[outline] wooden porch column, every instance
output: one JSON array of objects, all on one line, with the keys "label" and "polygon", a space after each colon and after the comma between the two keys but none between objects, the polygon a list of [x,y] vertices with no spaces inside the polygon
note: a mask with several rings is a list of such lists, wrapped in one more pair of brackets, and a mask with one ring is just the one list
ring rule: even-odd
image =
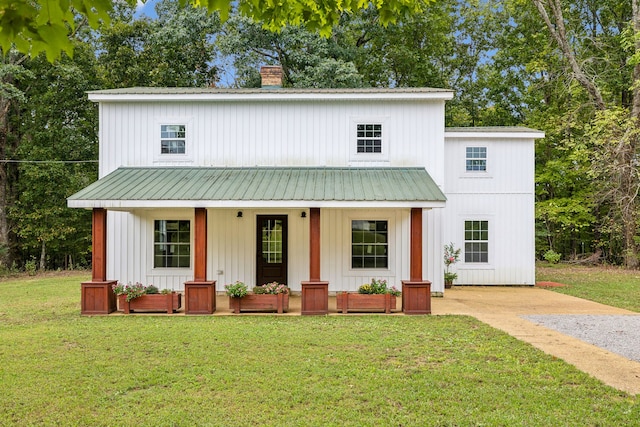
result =
[{"label": "wooden porch column", "polygon": [[321,236],[320,223],[320,208],[310,208],[309,222],[310,232],[310,262],[309,281],[302,281],[301,312],[302,315],[323,315],[328,314],[328,282],[321,281],[320,262],[321,258],[320,253],[321,248],[320,245]]},{"label": "wooden porch column", "polygon": [[216,309],[216,294],[215,287],[216,281],[207,281],[207,212],[206,208],[195,208],[194,217],[194,280],[189,282],[185,282],[185,314],[212,314]]},{"label": "wooden porch column", "polygon": [[422,281],[422,209],[412,208],[411,211],[411,226],[410,249],[410,281]]},{"label": "wooden porch column", "polygon": [[106,256],[107,244],[107,211],[102,208],[93,208],[92,223],[92,281],[106,281],[106,276],[107,260]]},{"label": "wooden porch column", "polygon": [[194,259],[194,281],[206,281],[207,271],[207,211],[203,208],[195,208],[195,217],[194,221],[195,225],[194,242],[194,248],[195,252]]},{"label": "wooden porch column", "polygon": [[320,208],[311,208],[310,211],[309,225],[310,229],[310,281],[320,281]]},{"label": "wooden porch column", "polygon": [[94,208],[92,216],[92,281],[81,283],[81,314],[85,315],[102,314],[108,314],[116,310],[116,298],[111,285],[118,282],[114,280],[107,280],[107,258],[106,254],[107,248],[107,211],[102,208]]},{"label": "wooden porch column", "polygon": [[430,288],[431,282],[423,280],[422,273],[422,249],[423,245],[422,218],[423,215],[422,208],[411,208],[411,215],[410,257],[410,280],[406,281],[402,281],[402,307],[405,314],[431,314],[431,293]]}]

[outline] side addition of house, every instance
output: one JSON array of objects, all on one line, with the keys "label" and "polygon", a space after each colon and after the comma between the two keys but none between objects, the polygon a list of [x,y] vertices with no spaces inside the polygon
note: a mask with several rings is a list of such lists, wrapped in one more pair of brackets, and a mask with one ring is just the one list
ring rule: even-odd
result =
[{"label": "side addition of house", "polygon": [[118,281],[152,283],[161,288],[184,291],[186,283],[213,284],[214,291],[223,291],[225,284],[242,281],[251,286],[274,281],[287,284],[295,293],[306,284],[322,283],[332,292],[355,289],[376,277],[399,287],[402,282],[431,282],[431,292],[443,293],[443,244],[451,242],[463,249],[463,262],[456,264],[461,284],[534,284],[533,212],[533,141],[544,134],[530,129],[444,129],[444,107],[452,91],[426,88],[368,89],[286,89],[269,87],[260,89],[173,88],[131,88],[89,92],[89,99],[99,104],[100,167],[98,181],[69,198],[68,206],[94,210],[94,265],[92,282]]}]

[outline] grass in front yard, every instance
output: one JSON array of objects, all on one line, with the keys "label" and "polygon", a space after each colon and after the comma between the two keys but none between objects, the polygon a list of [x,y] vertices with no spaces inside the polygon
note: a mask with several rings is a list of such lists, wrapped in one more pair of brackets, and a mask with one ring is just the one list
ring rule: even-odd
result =
[{"label": "grass in front yard", "polygon": [[562,288],[552,288],[552,290],[566,294],[637,312],[640,312],[640,270],[627,270],[617,267],[594,267],[576,266],[565,264],[557,264],[539,263],[536,268],[536,281],[551,281],[570,285]]},{"label": "grass in front yard", "polygon": [[79,283],[87,277],[63,277],[0,282],[0,333],[0,425],[226,425],[378,426],[383,425],[639,425],[640,399],[612,389],[576,369],[468,316],[341,316],[319,317],[235,316],[137,316],[83,317],[79,315]]}]

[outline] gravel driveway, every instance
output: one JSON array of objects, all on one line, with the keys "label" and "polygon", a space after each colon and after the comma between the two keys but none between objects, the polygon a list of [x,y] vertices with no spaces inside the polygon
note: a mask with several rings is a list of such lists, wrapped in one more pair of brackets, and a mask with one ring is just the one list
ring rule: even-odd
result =
[{"label": "gravel driveway", "polygon": [[535,323],[592,344],[632,360],[640,362],[640,315],[522,315],[521,317]]}]

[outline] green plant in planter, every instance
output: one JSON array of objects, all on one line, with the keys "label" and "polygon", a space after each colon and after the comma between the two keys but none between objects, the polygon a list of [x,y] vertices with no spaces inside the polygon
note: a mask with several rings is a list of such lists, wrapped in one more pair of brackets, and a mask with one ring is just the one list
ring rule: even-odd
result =
[{"label": "green plant in planter", "polygon": [[164,289],[161,291],[155,286],[152,284],[146,286],[139,282],[134,282],[136,283],[132,285],[130,282],[126,285],[119,283],[112,285],[113,292],[118,296],[122,295],[126,295],[126,301],[129,302],[134,299],[146,294],[169,294],[173,292],[172,290],[168,289]]},{"label": "green plant in planter", "polygon": [[452,272],[445,272],[444,274],[444,278],[445,282],[452,282],[457,279],[457,274]]},{"label": "green plant in planter", "polygon": [[230,297],[240,298],[246,296],[248,293],[248,288],[243,282],[237,281],[234,283],[225,285],[226,294]]},{"label": "green plant in planter", "polygon": [[385,279],[378,279],[372,278],[370,283],[361,285],[358,289],[358,293],[363,294],[384,294],[388,293],[394,296],[398,296],[402,293],[394,286],[389,287]]},{"label": "green plant in planter", "polygon": [[457,274],[449,271],[450,266],[458,262],[460,256],[461,250],[459,247],[457,250],[452,242],[449,244],[444,246],[444,262],[446,269],[444,276],[445,284],[452,284],[455,279],[457,279]]},{"label": "green plant in planter", "polygon": [[146,294],[158,294],[160,293],[159,289],[155,286],[151,284],[150,285],[146,287]]},{"label": "green plant in planter", "polygon": [[[112,285],[113,292],[118,296],[122,295],[126,295],[126,301],[128,302],[143,295],[148,293],[147,291],[148,287],[139,282],[137,282],[134,284],[129,283],[125,285],[121,283],[119,283]],[[157,288],[153,287],[155,288],[157,294]]]},{"label": "green plant in planter", "polygon": [[289,294],[289,288],[285,284],[281,284],[277,282],[273,282],[265,284],[253,288],[253,293],[256,294],[275,294],[273,295],[280,294]]}]

